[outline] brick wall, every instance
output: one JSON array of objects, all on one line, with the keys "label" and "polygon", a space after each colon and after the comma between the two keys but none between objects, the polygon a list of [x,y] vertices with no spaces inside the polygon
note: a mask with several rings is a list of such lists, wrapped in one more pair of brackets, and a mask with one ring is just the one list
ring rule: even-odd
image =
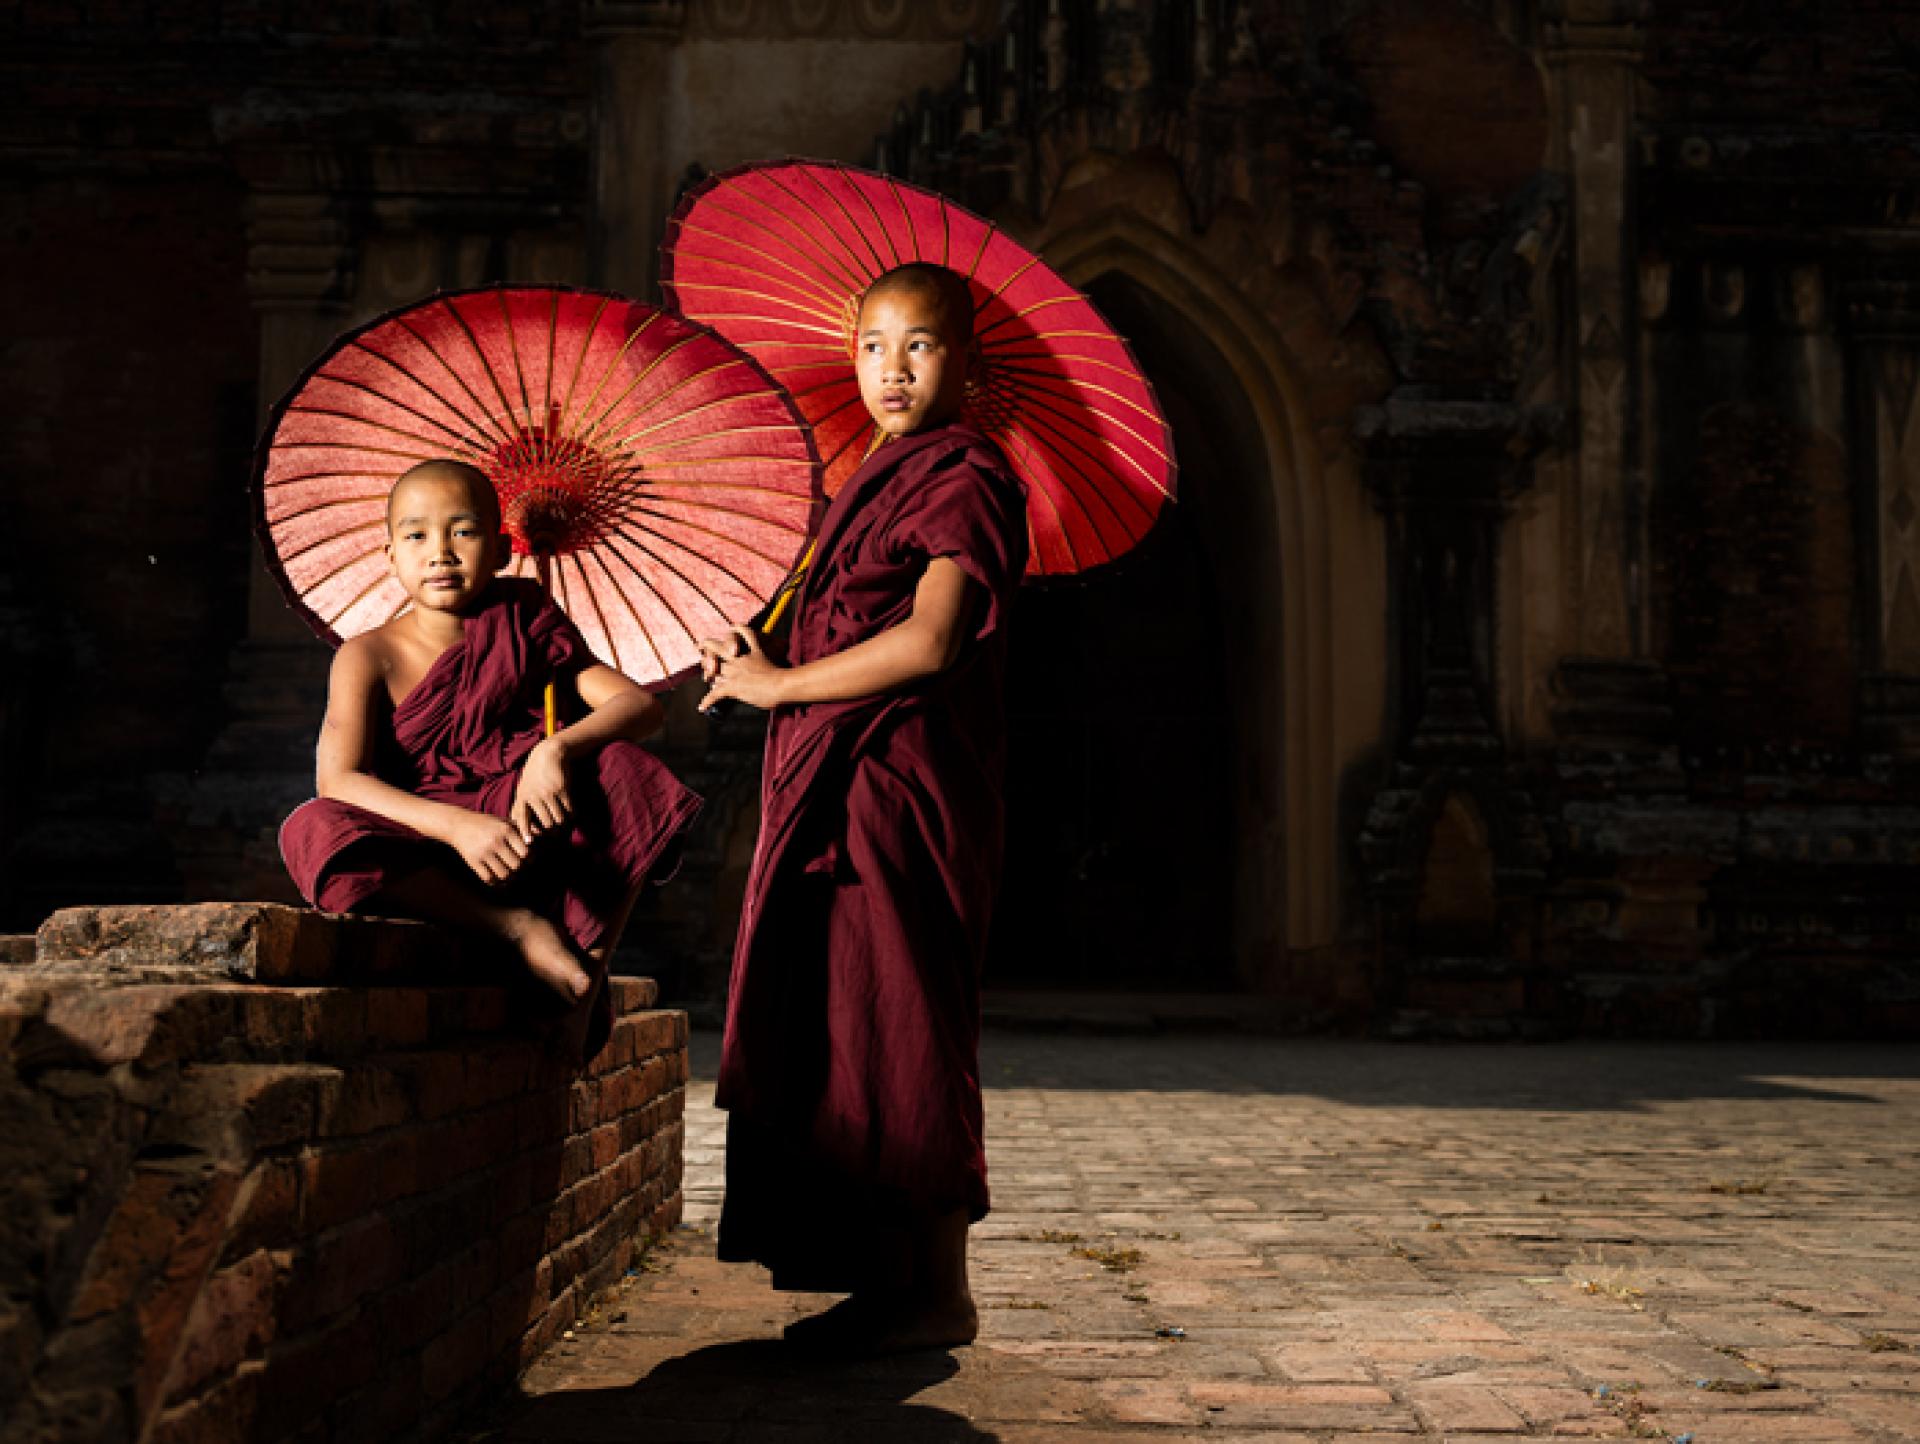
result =
[{"label": "brick wall", "polygon": [[396,1439],[439,1435],[471,1400],[515,1376],[679,1214],[685,1015],[656,1009],[651,980],[616,978],[613,1039],[583,1075],[552,1055],[526,1018],[534,999],[424,926],[335,918],[265,904],[69,910],[0,952],[0,1411],[8,1440]]}]

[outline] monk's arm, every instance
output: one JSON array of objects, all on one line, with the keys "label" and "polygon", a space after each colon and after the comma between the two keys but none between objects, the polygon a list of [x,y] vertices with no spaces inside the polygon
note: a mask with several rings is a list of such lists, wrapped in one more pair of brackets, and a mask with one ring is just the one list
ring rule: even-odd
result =
[{"label": "monk's arm", "polygon": [[430,801],[381,780],[371,771],[383,679],[376,650],[362,637],[344,643],[335,657],[330,675],[328,703],[316,754],[316,787],[319,796],[361,807],[455,848],[480,876],[490,881],[502,880],[514,871],[525,854],[525,841],[496,819],[455,806]]},{"label": "monk's arm", "polygon": [[954,560],[941,556],[931,560],[916,587],[911,614],[896,625],[842,651],[802,664],[782,667],[765,657],[756,635],[741,629],[736,635],[749,653],[720,660],[718,676],[701,706],[729,697],[760,707],[856,699],[896,691],[946,670],[957,660],[966,639],[974,584]]},{"label": "monk's arm", "polygon": [[640,741],[658,730],[666,716],[663,704],[616,669],[596,663],[580,672],[575,685],[582,701],[590,710],[586,716],[558,732],[553,740],[561,743],[564,755],[591,755],[614,740]]},{"label": "monk's arm", "polygon": [[525,759],[510,810],[510,820],[528,836],[559,826],[572,812],[567,769],[572,760],[592,756],[611,742],[622,739],[638,742],[659,729],[666,711],[661,703],[618,671],[601,663],[585,668],[576,678],[576,691],[589,710],[586,716],[538,743]]}]

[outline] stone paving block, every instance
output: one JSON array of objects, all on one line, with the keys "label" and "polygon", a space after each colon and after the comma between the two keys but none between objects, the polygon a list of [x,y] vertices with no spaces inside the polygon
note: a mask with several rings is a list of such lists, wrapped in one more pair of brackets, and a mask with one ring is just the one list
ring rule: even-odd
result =
[{"label": "stone paving block", "polygon": [[[827,1301],[770,1294],[760,1271],[718,1265],[709,1232],[687,1232],[633,1288],[626,1324],[589,1328],[528,1375],[529,1407],[595,1395],[625,1375],[628,1404],[561,1435],[508,1418],[502,1440],[626,1443],[638,1398],[656,1419],[687,1419],[688,1438],[789,1439],[1205,1440],[1273,1444],[1518,1444],[1694,1431],[1696,1444],[1890,1444],[1919,1437],[1920,1355],[1899,1346],[1920,1341],[1920,1161],[1910,1143],[1920,1116],[1920,1061],[1891,1049],[1663,1048],[1422,1049],[1249,1040],[1020,1038],[987,1041],[989,1147],[997,1210],[973,1235],[983,1340],[911,1395],[875,1402],[871,1381],[793,1390],[764,1352],[785,1322]],[[709,1229],[719,1207],[723,1124],[705,1080],[691,1088],[686,1118],[689,1221]],[[1073,1255],[1063,1234],[1144,1253],[1135,1269],[1112,1273]],[[1570,1265],[1621,1264],[1638,1295],[1582,1291]],[[696,1384],[746,1402],[719,1427],[680,1398]],[[1712,1193],[1711,1179],[1757,1177],[1772,1169],[1766,1194]],[[1149,1336],[1170,1323],[1188,1331],[1184,1344]],[[711,1039],[695,1048],[711,1079]]]}]

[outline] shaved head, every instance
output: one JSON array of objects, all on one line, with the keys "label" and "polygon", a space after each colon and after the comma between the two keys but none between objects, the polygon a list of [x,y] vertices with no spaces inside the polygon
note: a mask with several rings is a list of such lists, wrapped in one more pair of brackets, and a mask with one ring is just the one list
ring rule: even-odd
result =
[{"label": "shaved head", "polygon": [[874,280],[862,296],[862,310],[869,301],[881,296],[913,299],[937,313],[942,333],[955,348],[964,348],[972,342],[974,335],[974,307],[968,281],[956,271],[928,262],[912,262],[891,269]]},{"label": "shaved head", "polygon": [[483,529],[491,535],[501,530],[501,514],[496,490],[483,472],[468,463],[447,459],[423,462],[404,472],[393,484],[387,502],[387,525],[391,531],[404,498],[421,486],[432,483],[456,485],[464,489]]}]

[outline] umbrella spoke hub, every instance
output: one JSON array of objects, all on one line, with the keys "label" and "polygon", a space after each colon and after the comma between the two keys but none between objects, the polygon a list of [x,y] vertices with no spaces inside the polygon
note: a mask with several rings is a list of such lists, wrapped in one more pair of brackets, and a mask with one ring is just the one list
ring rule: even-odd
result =
[{"label": "umbrella spoke hub", "polygon": [[499,446],[480,463],[499,494],[503,522],[519,555],[551,556],[575,551],[597,542],[604,533],[610,484],[620,470],[596,446],[536,425],[520,427],[513,440]]}]

